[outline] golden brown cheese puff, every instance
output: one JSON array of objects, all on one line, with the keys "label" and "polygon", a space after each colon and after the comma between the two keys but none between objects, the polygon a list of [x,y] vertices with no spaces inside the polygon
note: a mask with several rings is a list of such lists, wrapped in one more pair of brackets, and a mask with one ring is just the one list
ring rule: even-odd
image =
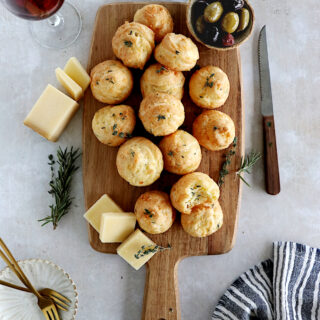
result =
[{"label": "golden brown cheese puff", "polygon": [[200,146],[198,142],[192,135],[187,132],[182,130],[179,130],[174,133],[163,138],[160,143],[159,146],[162,152],[164,161],[164,168],[168,171],[175,174],[182,175],[193,172],[199,167],[202,157],[201,150]]},{"label": "golden brown cheese puff", "polygon": [[170,69],[177,71],[188,71],[192,69],[196,64],[196,63],[199,58],[199,52],[197,46],[193,43],[191,39],[181,34],[169,33],[163,39],[160,44],[156,47],[154,56],[157,61]]},{"label": "golden brown cheese puff", "polygon": [[212,234],[220,229],[223,223],[223,213],[220,205],[218,201],[213,204],[209,205],[200,205],[196,207],[192,210],[191,214],[181,214],[181,223],[184,230],[189,234],[194,237],[204,237],[208,236]]},{"label": "golden brown cheese puff", "polygon": [[163,168],[163,161],[162,154],[159,148],[149,140],[143,137],[136,137],[129,140],[120,147],[117,154],[116,163],[119,175],[133,186],[146,186],[151,184],[159,178]]},{"label": "golden brown cheese puff", "polygon": [[174,26],[172,18],[167,8],[161,5],[155,4],[151,4],[143,7],[136,12],[134,16],[134,21],[145,25],[154,31],[155,35],[155,41],[160,42],[165,35],[173,31],[173,26]]},{"label": "golden brown cheese puff", "polygon": [[175,219],[175,211],[172,206],[170,202],[169,196],[165,193],[160,191],[150,191],[141,195],[138,199],[135,205],[134,211],[138,222],[140,227],[145,231],[152,234],[159,234],[167,231],[172,225]]},{"label": "golden brown cheese puff", "polygon": [[194,103],[200,107],[204,108],[211,109],[217,108],[223,105],[226,101],[229,95],[230,89],[230,85],[228,77],[220,68],[209,65],[198,70],[193,74],[190,80],[189,85],[189,92],[190,96]]},{"label": "golden brown cheese puff", "polygon": [[211,204],[217,201],[220,195],[220,191],[218,186],[213,179],[212,179],[206,174],[199,172],[195,172],[186,175],[179,179],[173,186],[171,190],[170,197],[173,206],[181,213],[190,214],[193,208],[199,205],[204,204]]},{"label": "golden brown cheese puff", "polygon": [[149,59],[155,46],[154,41],[154,33],[151,29],[144,25],[139,23],[133,22],[125,22],[125,24],[121,25],[117,30],[112,40],[112,46],[114,54],[128,67],[143,69],[144,65]]},{"label": "golden brown cheese puff", "polygon": [[206,110],[196,118],[193,123],[193,134],[200,144],[202,146],[209,150],[213,151],[222,150],[228,148],[233,141],[235,137],[235,126],[233,120],[225,113],[213,110]]},{"label": "golden brown cheese puff", "polygon": [[129,106],[125,105],[119,105],[117,106],[107,106],[100,109],[96,112],[92,121],[92,128],[95,135],[100,142],[109,146],[118,146],[125,142],[129,138],[130,138],[134,129],[136,122],[135,114],[133,108]]},{"label": "golden brown cheese puff", "polygon": [[153,93],[164,93],[172,95],[181,100],[183,96],[184,91],[183,86],[184,86],[185,78],[182,72],[178,71],[174,71],[167,68],[158,63],[152,65],[146,69],[140,81],[141,92],[143,97]]},{"label": "golden brown cheese puff", "polygon": [[91,71],[91,90],[94,97],[101,102],[111,104],[116,104],[121,102],[125,100],[130,94],[132,90],[133,86],[133,78],[130,70],[126,67],[119,61],[113,60],[107,60],[95,66]]},{"label": "golden brown cheese puff", "polygon": [[139,116],[146,130],[155,136],[164,136],[172,133],[176,131],[183,123],[185,118],[184,107],[180,100],[173,96],[172,95],[156,93],[157,94],[151,94],[145,97],[141,102],[139,112]]}]

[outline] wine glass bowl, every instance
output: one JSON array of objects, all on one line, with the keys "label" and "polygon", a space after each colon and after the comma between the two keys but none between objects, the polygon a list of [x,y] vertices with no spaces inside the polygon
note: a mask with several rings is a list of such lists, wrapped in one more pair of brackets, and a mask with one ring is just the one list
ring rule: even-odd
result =
[{"label": "wine glass bowl", "polygon": [[19,17],[24,19],[31,20],[40,20],[45,19],[57,12],[63,4],[64,0],[43,0],[45,1],[37,0],[2,0],[4,5],[10,12]]},{"label": "wine glass bowl", "polygon": [[55,49],[62,49],[71,45],[78,37],[81,31],[82,25],[81,17],[79,11],[71,4],[62,0],[0,0],[9,11],[18,17],[32,21],[29,25],[30,32],[34,40],[44,47]]}]

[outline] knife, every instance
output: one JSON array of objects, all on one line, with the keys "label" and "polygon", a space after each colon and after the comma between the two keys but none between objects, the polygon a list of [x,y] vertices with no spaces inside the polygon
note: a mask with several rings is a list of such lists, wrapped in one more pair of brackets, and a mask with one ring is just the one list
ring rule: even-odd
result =
[{"label": "knife", "polygon": [[280,191],[280,182],[278,161],[274,118],[270,74],[268,56],[267,44],[266,25],[260,31],[258,47],[259,70],[260,78],[261,102],[261,111],[263,118],[264,148],[266,192],[272,195],[277,195]]}]

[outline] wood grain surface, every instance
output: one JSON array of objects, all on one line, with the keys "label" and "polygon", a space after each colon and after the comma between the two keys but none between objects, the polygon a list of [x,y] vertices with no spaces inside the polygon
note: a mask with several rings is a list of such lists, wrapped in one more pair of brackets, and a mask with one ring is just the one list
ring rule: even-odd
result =
[{"label": "wood grain surface", "polygon": [[[240,200],[240,181],[234,173],[243,153],[243,114],[241,68],[240,58],[238,49],[222,52],[211,50],[197,43],[200,53],[199,66],[205,66],[210,64],[221,67],[229,77],[231,89],[229,97],[225,105],[217,109],[230,115],[235,123],[238,140],[235,156],[230,167],[230,174],[226,177],[225,182],[221,189],[220,203],[224,213],[224,220],[223,227],[216,233],[206,238],[194,238],[185,233],[181,227],[179,214],[171,229],[164,234],[156,235],[148,235],[153,241],[162,246],[172,245],[172,249],[157,254],[148,262],[143,313],[143,319],[150,320],[167,320],[180,319],[179,300],[177,282],[177,267],[180,260],[186,256],[223,254],[232,249],[235,240]],[[107,147],[99,142],[95,137],[91,128],[91,124],[94,113],[104,105],[93,98],[91,91],[87,90],[84,101],[83,120],[83,177],[85,204],[87,209],[102,195],[106,193],[125,211],[132,212],[137,198],[144,192],[157,189],[169,192],[172,185],[180,177],[163,171],[159,180],[149,187],[132,187],[118,175],[115,162],[118,148]],[[132,21],[135,11],[145,4],[129,2],[104,5],[98,10],[93,34],[88,66],[88,71],[97,64],[105,60],[115,58],[111,45],[112,38],[117,28],[126,21]],[[208,174],[217,182],[219,173],[226,151],[212,152],[202,148],[202,161],[198,170]],[[184,34],[191,37],[186,27],[186,3],[164,3],[172,14],[175,25],[174,32]],[[182,102],[185,108],[186,120],[182,128],[191,133],[192,123],[195,118],[202,110],[194,105],[191,101],[188,94],[188,83],[192,72],[185,72],[186,79],[185,92]],[[96,231],[88,224],[89,238],[90,244],[95,250],[105,253],[116,253],[117,244],[102,244]],[[142,72],[134,69],[135,87],[133,93],[124,103],[133,106],[138,113],[141,97],[139,86],[139,82]],[[158,144],[159,139],[150,136],[143,128],[139,120],[134,132],[134,136],[145,136]],[[148,65],[155,61],[151,60]]]},{"label": "wood grain surface", "polygon": [[265,166],[265,175],[266,189],[267,193],[272,195],[276,195],[280,193],[280,179],[278,161],[277,149],[275,127],[274,116],[264,116],[263,119],[264,144]]}]

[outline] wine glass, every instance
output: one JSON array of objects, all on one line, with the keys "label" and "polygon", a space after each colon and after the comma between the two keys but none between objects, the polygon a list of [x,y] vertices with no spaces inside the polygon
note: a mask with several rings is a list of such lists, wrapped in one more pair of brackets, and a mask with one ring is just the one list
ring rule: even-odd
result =
[{"label": "wine glass", "polygon": [[41,45],[48,48],[61,49],[69,46],[77,39],[81,31],[82,25],[81,17],[79,11],[71,4],[62,0],[1,0],[5,7],[11,12],[17,16],[29,20],[35,21],[29,24],[31,34],[36,41]]}]

